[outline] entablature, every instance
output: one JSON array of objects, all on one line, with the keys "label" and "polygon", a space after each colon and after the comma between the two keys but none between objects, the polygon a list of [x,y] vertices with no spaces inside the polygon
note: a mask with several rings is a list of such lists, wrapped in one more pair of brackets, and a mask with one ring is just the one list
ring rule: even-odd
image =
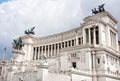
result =
[{"label": "entablature", "polygon": [[69,40],[74,39],[77,37],[75,36],[81,37],[82,35],[82,28],[80,27],[73,29],[62,33],[51,35],[38,38],[35,42],[36,46],[38,44],[46,44],[58,42],[61,42]]}]

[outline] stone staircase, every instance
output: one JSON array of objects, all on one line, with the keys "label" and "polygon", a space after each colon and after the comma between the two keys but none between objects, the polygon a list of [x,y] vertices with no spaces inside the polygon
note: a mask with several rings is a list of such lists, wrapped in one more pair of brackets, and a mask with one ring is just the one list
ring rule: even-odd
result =
[{"label": "stone staircase", "polygon": [[1,79],[0,77],[0,81],[8,81],[5,79]]},{"label": "stone staircase", "polygon": [[53,73],[49,73],[49,81],[70,81],[70,76],[66,74]]}]

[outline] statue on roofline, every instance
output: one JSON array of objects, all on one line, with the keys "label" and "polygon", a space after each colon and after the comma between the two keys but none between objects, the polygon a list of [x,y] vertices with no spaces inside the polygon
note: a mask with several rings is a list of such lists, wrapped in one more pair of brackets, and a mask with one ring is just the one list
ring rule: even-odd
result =
[{"label": "statue on roofline", "polygon": [[103,4],[98,6],[99,12],[105,12],[104,5],[106,4]]},{"label": "statue on roofline", "polygon": [[95,7],[93,10],[92,8],[92,13],[96,14],[99,13]]},{"label": "statue on roofline", "polygon": [[31,28],[32,29],[25,30],[25,34],[34,34],[32,35],[36,34],[34,32],[35,26]]},{"label": "statue on roofline", "polygon": [[[93,14],[101,13],[101,12],[105,12],[104,6],[105,4],[99,5],[97,9],[96,8],[92,9],[92,12]],[[98,10],[97,10],[98,9]]]},{"label": "statue on roofline", "polygon": [[13,46],[14,49],[21,50],[24,45],[23,41],[22,40],[20,36],[19,39],[15,40],[12,41],[14,41]]}]

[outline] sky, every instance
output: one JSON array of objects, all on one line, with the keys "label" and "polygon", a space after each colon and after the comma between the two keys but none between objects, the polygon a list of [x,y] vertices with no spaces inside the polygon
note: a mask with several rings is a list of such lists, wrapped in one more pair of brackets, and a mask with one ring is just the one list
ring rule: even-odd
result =
[{"label": "sky", "polygon": [[0,0],[0,3],[7,2],[9,0]]},{"label": "sky", "polygon": [[[119,2],[120,4],[120,0],[0,0],[0,58],[1,58],[3,54],[3,50],[6,46],[7,50],[6,59],[10,59],[11,54],[11,50],[13,39],[17,38],[24,35],[24,31],[34,26],[36,26],[35,31],[36,36],[43,36],[57,33],[69,30],[79,26],[82,21],[83,18],[88,16],[91,15],[91,10],[101,4],[105,3],[105,7],[106,11],[108,11],[120,22],[120,10],[117,9],[120,7]],[[119,22],[118,25],[118,32],[120,32],[120,27],[119,29],[120,24]],[[120,38],[120,33],[119,35],[119,40]]]}]

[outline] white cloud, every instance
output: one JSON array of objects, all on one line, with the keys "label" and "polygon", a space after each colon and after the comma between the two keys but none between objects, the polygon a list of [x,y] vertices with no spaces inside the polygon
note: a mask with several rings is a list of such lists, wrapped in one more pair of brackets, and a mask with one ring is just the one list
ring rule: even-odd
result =
[{"label": "white cloud", "polygon": [[80,6],[81,4],[80,0],[74,0],[76,1],[70,0],[12,0],[5,3],[1,4],[0,5],[0,29],[1,27],[0,33],[1,41],[4,37],[5,38],[2,32],[6,32],[10,34],[5,35],[7,36],[6,38],[12,39],[10,40],[4,39],[7,41],[11,41],[18,36],[24,35],[23,34],[25,29],[27,29],[33,26],[36,26],[36,30],[37,35],[45,35],[53,33],[55,33],[69,29],[70,29],[70,27],[78,26],[82,15],[82,10]]},{"label": "white cloud", "polygon": [[[71,28],[74,28],[75,26],[79,26],[80,21],[82,16],[81,1],[79,0],[43,0],[10,0],[10,1],[0,4],[0,44],[4,46],[11,46],[11,44],[12,40],[24,34],[24,30],[30,28],[34,26],[36,26],[35,33],[40,36],[44,35],[51,34],[67,30]],[[1,47],[0,49],[3,48],[5,47]]]},{"label": "white cloud", "polygon": [[[118,4],[118,1],[116,0],[117,1],[100,0],[101,1],[95,0],[91,1],[85,0],[48,0],[13,0],[0,4],[0,36],[4,38],[4,37],[2,34],[2,32],[6,32],[9,34],[5,35],[12,40],[13,39],[24,34],[24,30],[33,27],[31,26],[36,26],[36,28],[35,30],[37,35],[45,35],[53,33],[55,33],[67,30],[74,27],[79,26],[80,21],[81,23],[81,17],[82,19],[84,15],[85,16],[90,15],[91,11],[91,8],[98,7],[96,6],[103,3],[107,4],[105,6],[106,8],[106,6],[111,8],[112,7],[109,5]],[[115,6],[111,6],[113,7],[115,8]],[[0,39],[2,39],[1,37]],[[9,39],[8,41],[10,41]],[[108,5],[110,6],[107,6]]]},{"label": "white cloud", "polygon": [[[115,1],[109,0],[94,0],[90,1],[86,0],[10,0],[10,1],[0,4],[0,36],[0,43],[4,43],[8,45],[11,44],[12,40],[24,34],[24,30],[30,28],[34,26],[36,26],[35,33],[40,36],[44,35],[51,34],[64,31],[75,27],[78,26],[81,21],[81,18],[91,14],[91,9],[95,7],[98,7],[96,6],[103,3],[107,4],[105,6],[106,9],[108,6],[108,11],[109,9],[112,13],[113,14],[118,15],[116,8],[120,7],[119,6],[119,0],[113,0]],[[113,10],[115,12],[112,12]],[[1,40],[5,40],[3,41],[1,41]]]}]

